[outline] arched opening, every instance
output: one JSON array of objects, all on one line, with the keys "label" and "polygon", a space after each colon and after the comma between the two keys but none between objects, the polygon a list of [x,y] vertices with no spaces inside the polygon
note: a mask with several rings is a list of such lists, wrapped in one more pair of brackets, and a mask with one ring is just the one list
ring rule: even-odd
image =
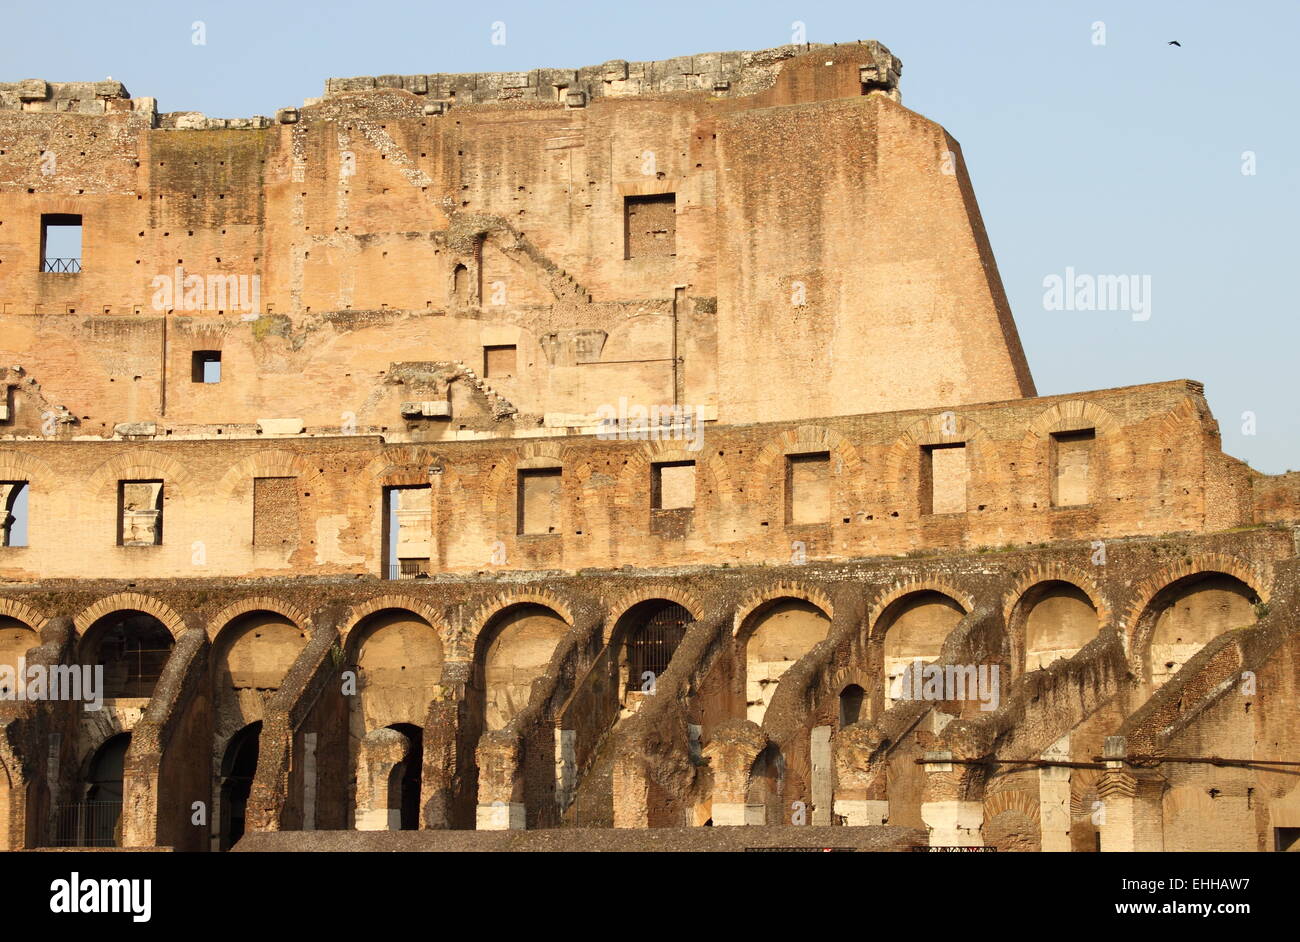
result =
[{"label": "arched opening", "polygon": [[56,846],[105,847],[121,846],[121,811],[123,802],[125,757],[131,740],[131,733],[119,733],[109,738],[98,747],[87,765],[79,799],[56,809]]},{"label": "arched opening", "polygon": [[861,710],[865,694],[864,688],[856,684],[848,684],[841,692],[839,696],[839,726],[842,728],[858,722],[861,716]]},{"label": "arched opening", "polygon": [[742,642],[744,646],[746,718],[756,723],[761,724],[781,676],[814,646],[826,637],[830,627],[830,618],[818,606],[801,599],[783,598],[775,600],[747,618],[742,630]]},{"label": "arched opening", "polygon": [[1025,672],[1048,667],[1058,659],[1071,657],[1095,637],[1098,629],[1098,614],[1089,596],[1079,587],[1064,581],[1049,581],[1032,587],[1019,602],[1024,619]]},{"label": "arched opening", "polygon": [[[422,767],[422,727],[442,674],[443,648],[437,632],[427,620],[406,609],[386,609],[368,615],[352,629],[347,642],[358,678],[356,696],[349,698],[352,763],[355,770],[352,798],[354,825],[360,829],[415,829],[418,825],[419,801]],[[407,742],[398,756],[391,756],[384,738],[370,737],[371,732],[384,729],[400,733]],[[381,772],[389,778],[387,786],[377,785],[373,777]]]},{"label": "arched opening", "polygon": [[307,633],[286,617],[274,612],[261,610],[246,613],[232,620],[220,632],[213,646],[213,677],[218,699],[217,737],[262,718],[266,698],[278,688],[307,641]]},{"label": "arched opening", "polygon": [[463,264],[457,264],[453,270],[453,297],[456,302],[463,304],[469,302],[469,273],[467,267]]},{"label": "arched opening", "polygon": [[533,681],[544,674],[557,645],[570,628],[554,610],[542,605],[527,603],[513,606],[495,616],[484,629],[479,641],[483,680],[482,688],[484,727],[488,731],[504,728],[516,714],[527,705]]},{"label": "arched opening", "polygon": [[423,758],[422,729],[412,724],[392,724],[388,728],[405,736],[409,744],[405,757],[392,768],[389,785],[389,807],[398,809],[397,830],[415,830],[419,829],[422,766]]},{"label": "arched opening", "polygon": [[0,697],[12,698],[15,694],[14,685],[22,679],[17,675],[19,661],[31,648],[41,644],[38,633],[20,620],[6,616],[0,616],[0,665],[11,669],[0,677]]},{"label": "arched opening", "polygon": [[937,659],[948,635],[966,614],[962,606],[949,596],[937,591],[926,590],[909,594],[894,602],[880,617],[876,634],[884,634],[885,708],[912,694],[911,685],[904,682],[915,675],[913,669],[918,660],[927,664]]},{"label": "arched opening", "polygon": [[97,620],[86,633],[81,646],[81,664],[103,666],[103,696],[108,699],[119,698],[150,698],[175,643],[172,634],[160,620],[150,614],[133,610],[124,610],[109,614]]},{"label": "arched opening", "polygon": [[624,707],[635,708],[642,698],[655,690],[659,678],[667,669],[693,617],[687,608],[676,602],[662,599],[650,599],[637,604],[624,614],[615,629],[615,636],[623,638],[619,669]]},{"label": "arched opening", "polygon": [[1151,634],[1148,661],[1150,680],[1153,689],[1160,687],[1179,671],[1204,645],[1223,632],[1255,624],[1257,618],[1254,606],[1260,601],[1252,588],[1238,578],[1224,573],[1208,572],[1185,577],[1161,590],[1148,608],[1142,624],[1154,624]]},{"label": "arched opening", "polygon": [[257,766],[262,722],[258,721],[246,726],[233,736],[227,745],[221,766],[220,789],[221,817],[219,839],[219,849],[225,851],[234,846],[246,831],[246,808]]},{"label": "arched opening", "polygon": [[775,744],[769,744],[756,758],[751,768],[746,793],[745,823],[749,825],[777,825],[786,824],[783,799],[785,768],[784,756]]}]

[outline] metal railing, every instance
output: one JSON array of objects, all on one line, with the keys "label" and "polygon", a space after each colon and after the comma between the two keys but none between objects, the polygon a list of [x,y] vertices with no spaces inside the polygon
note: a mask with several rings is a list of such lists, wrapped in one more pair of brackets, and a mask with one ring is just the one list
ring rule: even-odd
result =
[{"label": "metal railing", "polygon": [[45,258],[42,262],[41,272],[64,273],[77,273],[81,272],[81,258]]},{"label": "metal railing", "polygon": [[122,806],[120,801],[85,800],[55,806],[55,830],[53,847],[110,847],[119,846],[119,824]]},{"label": "metal railing", "polygon": [[390,580],[408,580],[429,577],[429,559],[406,559],[394,564],[390,564],[386,567],[387,571],[386,578]]}]

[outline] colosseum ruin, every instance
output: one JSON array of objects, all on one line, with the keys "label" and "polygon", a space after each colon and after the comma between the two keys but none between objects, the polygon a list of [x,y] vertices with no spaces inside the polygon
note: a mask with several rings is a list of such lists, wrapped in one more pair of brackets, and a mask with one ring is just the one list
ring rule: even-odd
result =
[{"label": "colosseum ruin", "polygon": [[900,101],[900,59],[874,40],[513,73],[396,75],[328,79],[322,96],[266,117],[223,119],[162,110],[115,81],[0,83],[0,847],[233,848],[525,840],[543,830],[595,845],[659,832],[682,848],[797,841],[799,832],[861,848],[976,847],[1029,851],[1300,850],[1298,474],[1266,476],[1225,453],[1201,384],[1189,379],[1044,397],[1036,391],[957,141]]}]

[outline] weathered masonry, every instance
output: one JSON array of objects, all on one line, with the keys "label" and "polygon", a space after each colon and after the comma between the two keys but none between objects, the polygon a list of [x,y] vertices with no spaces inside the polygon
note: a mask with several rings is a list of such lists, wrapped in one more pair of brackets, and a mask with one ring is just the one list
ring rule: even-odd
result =
[{"label": "weathered masonry", "polygon": [[228,850],[250,831],[842,825],[881,849],[919,842],[1055,851],[1300,848],[1298,476],[1264,476],[1224,453],[1200,384],[1186,380],[1038,398],[956,141],[899,101],[900,61],[876,41],[515,73],[329,79],[323,97],[265,119],[162,112],[116,83],[0,83],[0,849],[109,845]]}]

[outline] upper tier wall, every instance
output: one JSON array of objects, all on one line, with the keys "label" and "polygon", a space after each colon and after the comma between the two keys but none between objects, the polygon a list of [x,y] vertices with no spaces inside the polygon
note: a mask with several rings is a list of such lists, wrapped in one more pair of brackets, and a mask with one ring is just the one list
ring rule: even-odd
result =
[{"label": "upper tier wall", "polygon": [[[790,419],[1012,399],[1035,391],[957,147],[941,127],[898,104],[898,60],[875,42],[686,57],[666,63],[616,63],[573,71],[576,92],[562,73],[331,81],[329,96],[267,120],[161,115],[115,83],[18,83],[0,87],[0,361],[17,365],[89,435],[108,436],[123,423],[154,422],[215,429],[289,418],[311,426],[401,429],[403,403],[448,397],[392,389],[396,363],[448,363],[478,374],[520,414],[560,428],[618,402],[696,405],[725,423]],[[45,236],[49,224],[81,219],[80,256],[56,262]],[[197,383],[198,362],[221,355],[221,383]],[[457,408],[451,414],[459,425],[482,414]],[[14,432],[13,416],[0,415],[0,435]]]}]

